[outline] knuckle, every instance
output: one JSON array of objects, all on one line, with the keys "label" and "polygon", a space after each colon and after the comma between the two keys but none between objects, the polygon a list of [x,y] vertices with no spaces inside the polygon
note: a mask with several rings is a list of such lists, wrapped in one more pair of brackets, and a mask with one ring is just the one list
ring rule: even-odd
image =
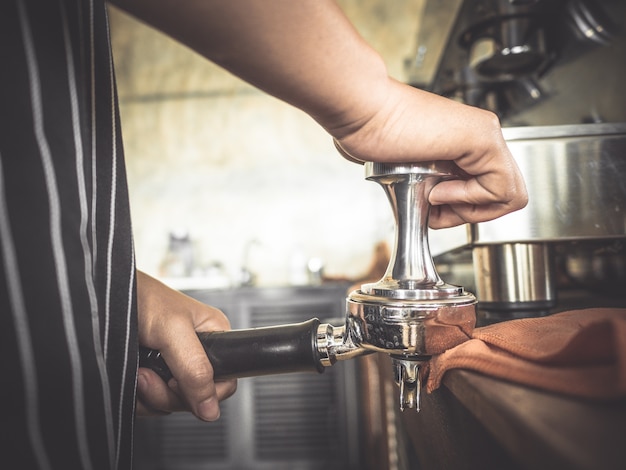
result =
[{"label": "knuckle", "polygon": [[212,368],[207,368],[203,367],[191,375],[191,378],[194,382],[202,384],[211,383],[214,381],[214,373]]},{"label": "knuckle", "polygon": [[214,380],[214,373],[213,368],[209,366],[208,358],[204,357],[197,357],[189,362],[188,365],[189,375],[188,373],[187,379],[191,382],[197,384],[203,384],[212,383]]},{"label": "knuckle", "polygon": [[216,330],[230,330],[231,326],[230,322],[227,316],[219,308],[211,307],[212,310],[211,315],[211,321],[214,325]]}]

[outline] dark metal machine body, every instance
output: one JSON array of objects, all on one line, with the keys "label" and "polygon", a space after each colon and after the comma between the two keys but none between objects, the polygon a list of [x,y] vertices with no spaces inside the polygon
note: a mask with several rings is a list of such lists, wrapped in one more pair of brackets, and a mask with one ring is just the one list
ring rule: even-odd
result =
[{"label": "dark metal machine body", "polygon": [[[346,319],[344,325],[336,326],[314,319],[297,324],[198,334],[213,365],[216,378],[242,377],[302,371],[320,372],[337,362],[373,352],[385,352],[391,356],[396,380],[400,390],[400,407],[419,409],[422,372],[422,365],[434,354],[438,354],[469,339],[476,321],[476,298],[461,287],[445,283],[438,275],[429,249],[428,238],[429,192],[440,180],[458,177],[460,170],[450,162],[433,162],[414,165],[365,163],[366,178],[377,182],[384,188],[392,207],[397,224],[395,247],[386,273],[378,282],[365,285],[349,294],[346,303]],[[140,365],[156,370],[166,381],[172,376],[159,351],[140,348]]]},{"label": "dark metal machine body", "polygon": [[[624,292],[619,286],[626,285],[626,28],[626,2],[619,0],[427,0],[421,20],[415,58],[407,66],[412,85],[497,113],[503,124],[505,138],[527,182],[530,200],[527,208],[496,220],[433,235],[432,252],[441,272],[448,272],[448,278],[474,288],[480,304],[479,322],[490,322],[528,316],[539,316],[570,307],[624,305]],[[580,302],[583,291],[587,297]]]}]

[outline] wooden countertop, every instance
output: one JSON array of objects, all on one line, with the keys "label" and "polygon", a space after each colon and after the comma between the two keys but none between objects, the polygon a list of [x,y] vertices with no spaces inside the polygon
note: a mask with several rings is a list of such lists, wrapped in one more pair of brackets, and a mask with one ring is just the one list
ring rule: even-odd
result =
[{"label": "wooden countertop", "polygon": [[418,413],[402,413],[401,420],[424,468],[479,469],[501,468],[514,469],[626,469],[626,400],[608,403],[579,400],[521,386],[468,371],[454,370],[446,374],[443,387],[431,394],[424,394],[422,411]]}]

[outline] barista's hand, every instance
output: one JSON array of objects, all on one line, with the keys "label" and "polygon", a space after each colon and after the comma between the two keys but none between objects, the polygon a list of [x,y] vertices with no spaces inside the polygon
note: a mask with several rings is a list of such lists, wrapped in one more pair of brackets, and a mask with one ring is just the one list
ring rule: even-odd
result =
[{"label": "barista's hand", "polygon": [[371,115],[359,118],[353,123],[344,124],[337,130],[330,129],[336,136],[340,147],[354,159],[364,161],[413,162],[435,160],[452,160],[472,178],[464,180],[443,181],[433,188],[429,198],[431,204],[430,227],[435,228],[444,228],[468,222],[473,223],[490,220],[524,207],[528,199],[526,188],[520,172],[503,138],[499,122],[495,115],[487,111],[465,105],[394,81],[390,79],[384,96],[379,97],[380,108],[372,110]]},{"label": "barista's hand", "polygon": [[159,350],[166,361],[174,377],[167,385],[154,371],[141,367],[138,372],[137,415],[165,414],[175,411],[189,410],[200,419],[211,421],[218,419],[220,414],[219,402],[233,394],[236,389],[236,380],[213,382],[213,370],[204,350],[196,335],[196,331],[221,331],[231,329],[228,320],[221,311],[203,304],[183,294],[168,287],[144,273],[137,271],[137,282],[139,318],[139,343],[147,347]]}]

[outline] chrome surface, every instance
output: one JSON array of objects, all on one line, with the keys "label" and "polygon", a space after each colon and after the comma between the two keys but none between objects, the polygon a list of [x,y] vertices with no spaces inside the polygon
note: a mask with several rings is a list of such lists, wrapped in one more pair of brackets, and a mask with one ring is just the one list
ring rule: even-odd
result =
[{"label": "chrome surface", "polygon": [[567,241],[608,240],[626,237],[626,123],[592,124],[506,128],[502,131],[509,147],[525,179],[529,195],[529,203],[525,208],[494,220],[468,226],[469,230],[456,228],[436,231],[437,243],[436,255],[465,247],[510,243],[555,243]]},{"label": "chrome surface", "polygon": [[[502,131],[524,176],[529,194],[529,204],[523,209],[491,221],[468,226],[470,230],[438,231],[436,257],[441,264],[441,259],[464,250],[471,250],[474,273],[473,281],[462,281],[467,285],[474,284],[481,311],[488,322],[505,320],[522,316],[537,316],[560,310],[564,301],[558,293],[560,287],[574,286],[595,295],[607,286],[614,286],[606,291],[610,296],[619,296],[620,288],[614,287],[624,279],[625,260],[622,247],[626,238],[626,123],[591,124],[506,128]],[[575,253],[590,245],[594,248],[587,252],[582,263],[571,263]],[[583,266],[610,266],[609,270],[587,269],[585,276],[577,275]]]},{"label": "chrome surface", "polygon": [[[400,391],[400,407],[419,409],[421,365],[433,354],[438,354],[469,339],[476,320],[476,298],[461,287],[448,284],[441,280],[435,268],[428,245],[428,220],[430,209],[428,196],[433,186],[444,179],[463,176],[458,168],[448,162],[433,162],[416,165],[365,163],[366,178],[382,186],[390,202],[396,222],[395,244],[388,267],[382,279],[375,283],[364,284],[361,288],[350,293],[347,300],[347,316],[343,343],[368,350],[391,354]],[[317,337],[335,337],[334,333],[326,330]]]},{"label": "chrome surface", "polygon": [[571,22],[572,29],[580,40],[598,44],[604,46],[610,45],[615,33],[614,28],[611,27],[611,22],[606,18],[605,13],[592,2],[580,0],[572,0],[567,4],[567,9]]},{"label": "chrome surface", "polygon": [[523,310],[526,315],[529,311],[535,314],[540,311],[546,312],[556,304],[556,282],[550,247],[547,243],[507,243],[501,244],[477,246],[473,248],[473,260],[477,295],[481,302],[481,310],[500,311]]},{"label": "chrome surface", "polygon": [[504,134],[510,149],[525,178],[529,194],[529,202],[526,208],[495,220],[474,225],[472,229],[471,244],[484,244],[529,241],[546,241],[624,237],[626,232],[626,123],[549,126],[504,129]]},{"label": "chrome surface", "polygon": [[420,412],[421,378],[423,373],[421,368],[425,366],[428,361],[413,360],[409,360],[402,358],[392,357],[392,363],[395,375],[395,383],[399,386],[400,392],[399,400],[400,402],[400,410],[404,411],[405,408],[413,408],[417,411]]},{"label": "chrome surface", "polygon": [[386,298],[432,300],[463,294],[463,288],[446,284],[439,278],[433,262],[428,244],[428,220],[430,209],[428,196],[434,185],[460,171],[451,162],[431,162],[418,165],[395,165],[375,163],[365,164],[366,179],[379,183],[383,188],[391,205],[396,222],[395,241],[390,263],[382,279],[375,283],[364,284],[361,289],[364,294]]},{"label": "chrome surface", "polygon": [[364,348],[354,341],[353,337],[346,328],[345,325],[339,326],[334,326],[328,323],[324,323],[319,325],[317,332],[316,345],[317,351],[320,356],[320,361],[325,368],[333,365],[338,361],[347,360],[356,357],[374,352],[373,350]]},{"label": "chrome surface", "polygon": [[440,353],[467,340],[471,334],[475,323],[475,311],[476,299],[471,293],[453,294],[443,296],[435,300],[400,300],[396,298],[364,294],[362,291],[354,291],[348,296],[347,307],[348,312],[347,327],[353,342],[365,348],[385,353],[409,356],[428,356]]},{"label": "chrome surface", "polygon": [[468,35],[468,42],[470,42],[468,63],[469,67],[480,79],[488,81],[509,81],[528,75],[539,68],[548,58],[543,30],[534,28],[533,23],[527,16],[514,16],[505,17],[484,27],[492,31],[475,31]]}]

